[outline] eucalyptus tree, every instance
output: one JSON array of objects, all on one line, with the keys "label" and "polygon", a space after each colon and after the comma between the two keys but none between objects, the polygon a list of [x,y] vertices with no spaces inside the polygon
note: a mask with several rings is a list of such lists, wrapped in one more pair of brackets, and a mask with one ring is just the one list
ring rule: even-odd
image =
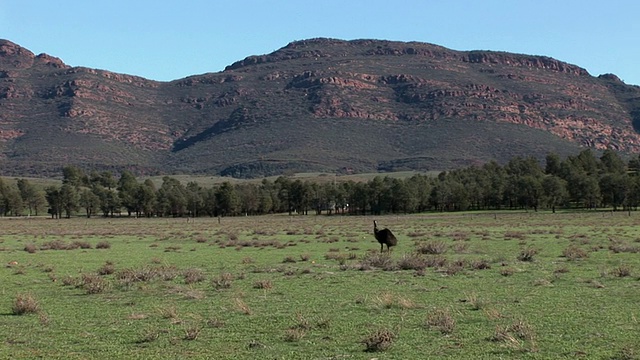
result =
[{"label": "eucalyptus tree", "polygon": [[587,175],[597,175],[599,171],[600,166],[600,162],[596,157],[591,149],[585,149],[576,156],[569,156],[566,161],[572,166],[576,167],[581,170]]},{"label": "eucalyptus tree", "polygon": [[138,217],[140,210],[137,197],[140,185],[137,180],[135,176],[129,171],[126,170],[122,172],[117,184],[118,195],[120,200],[121,205],[126,209],[129,217],[134,212]]},{"label": "eucalyptus tree", "polygon": [[637,209],[640,205],[640,176],[629,176],[629,187],[625,203],[626,207],[630,210],[633,209]]},{"label": "eucalyptus tree", "polygon": [[74,185],[68,184],[63,184],[60,189],[60,197],[61,205],[64,211],[67,218],[70,218],[72,214],[78,210],[79,206],[79,194],[77,189]]},{"label": "eucalyptus tree", "polygon": [[63,167],[62,171],[63,175],[63,184],[68,184],[77,188],[81,186],[88,186],[88,177],[85,175],[83,170],[77,167],[72,165],[67,166]]},{"label": "eucalyptus tree", "polygon": [[543,178],[541,185],[543,194],[542,197],[542,204],[550,208],[554,214],[557,207],[563,206],[569,201],[569,194],[567,188],[567,182],[556,175],[548,175]]},{"label": "eucalyptus tree", "polygon": [[418,209],[419,200],[416,195],[418,190],[410,186],[408,180],[394,178],[390,180],[390,201],[391,199],[390,210],[393,213],[413,213]]},{"label": "eucalyptus tree", "polygon": [[114,189],[117,185],[117,181],[114,177],[113,173],[110,171],[104,171],[99,174],[99,175],[97,180],[98,184],[108,189],[109,190]]},{"label": "eucalyptus tree", "polygon": [[430,199],[431,205],[438,211],[456,211],[467,210],[470,204],[467,190],[460,180],[446,172],[442,172],[438,177],[433,186]]},{"label": "eucalyptus tree", "polygon": [[606,149],[603,153],[600,158],[600,172],[606,174],[626,174],[627,170],[627,166],[624,161],[617,152],[610,149]]},{"label": "eucalyptus tree", "polygon": [[99,185],[93,185],[92,191],[100,200],[99,207],[104,217],[114,217],[116,213],[119,213],[121,207],[120,203],[120,199],[115,189],[110,189],[106,187]]},{"label": "eucalyptus tree", "polygon": [[12,215],[17,216],[22,215],[24,208],[24,203],[19,190],[15,184],[6,184],[0,177],[0,215]]},{"label": "eucalyptus tree", "polygon": [[311,206],[315,211],[316,215],[321,215],[323,211],[330,208],[330,193],[328,192],[332,188],[326,183],[320,183],[314,182],[309,184],[310,195],[311,201]]},{"label": "eucalyptus tree", "polygon": [[545,171],[544,169],[545,174],[559,176],[561,175],[562,165],[562,160],[558,154],[552,152],[547,154],[545,160]]},{"label": "eucalyptus tree", "polygon": [[143,215],[147,217],[152,217],[157,206],[157,191],[154,183],[150,179],[146,179],[138,188],[136,196],[137,207],[141,213],[137,216]]},{"label": "eucalyptus tree", "polygon": [[430,208],[429,199],[430,194],[432,185],[431,180],[428,176],[419,174],[415,174],[406,180],[406,186],[411,189],[415,203],[415,210],[413,211],[422,212],[426,211]]},{"label": "eucalyptus tree", "polygon": [[610,172],[602,175],[599,180],[599,187],[603,206],[612,206],[614,211],[618,209],[618,207],[624,207],[628,199],[626,199],[630,192],[631,184],[630,178],[625,174],[617,172]]},{"label": "eucalyptus tree", "polygon": [[517,185],[517,202],[519,206],[526,209],[531,208],[535,211],[537,211],[542,200],[543,195],[542,178],[530,175],[526,175],[517,178],[516,187]]},{"label": "eucalyptus tree", "polygon": [[310,184],[306,181],[304,182],[299,179],[294,180],[296,181],[291,182],[289,191],[290,195],[290,199],[293,209],[298,213],[307,215],[312,203],[312,192]]},{"label": "eucalyptus tree", "polygon": [[368,207],[370,208],[373,215],[380,215],[383,210],[386,206],[388,202],[386,200],[388,199],[387,184],[383,180],[382,176],[377,176],[373,178],[373,179],[366,183],[367,188],[369,193],[367,197],[368,201]]},{"label": "eucalyptus tree", "polygon": [[186,189],[177,179],[167,176],[165,176],[161,185],[157,193],[157,202],[159,215],[166,216],[181,217],[186,213],[187,201]]},{"label": "eucalyptus tree", "polygon": [[254,215],[258,213],[260,204],[260,195],[258,187],[253,184],[247,183],[237,185],[236,188],[239,198],[240,212],[246,215]]},{"label": "eucalyptus tree", "polygon": [[187,183],[185,190],[186,200],[186,204],[187,212],[193,217],[197,217],[203,212],[204,204],[204,188],[196,182],[192,181]]},{"label": "eucalyptus tree", "polygon": [[366,215],[370,201],[371,192],[365,183],[360,182],[356,182],[349,180],[343,184],[347,198],[346,206],[349,212],[354,214],[359,212],[363,215]]},{"label": "eucalyptus tree", "polygon": [[79,197],[79,206],[85,209],[85,211],[87,218],[91,218],[96,212],[100,208],[101,200],[99,196],[93,191],[87,188],[81,190]]},{"label": "eucalyptus tree", "polygon": [[38,215],[39,210],[46,205],[46,199],[43,192],[37,187],[31,183],[26,179],[18,179],[16,182],[23,204],[27,207],[29,215]]},{"label": "eucalyptus tree", "polygon": [[271,182],[267,179],[263,179],[260,184],[258,188],[258,199],[259,197],[258,212],[261,214],[267,214],[275,212],[279,207],[278,192],[274,183]]},{"label": "eucalyptus tree", "polygon": [[60,193],[60,188],[56,186],[49,186],[45,188],[45,197],[47,201],[49,207],[48,211],[52,218],[61,218],[63,209]]},{"label": "eucalyptus tree", "polygon": [[217,215],[218,213],[216,200],[216,196],[217,188],[213,187],[209,187],[204,189],[203,194],[203,210],[206,215],[212,217]]},{"label": "eucalyptus tree", "polygon": [[544,173],[538,161],[532,157],[523,158],[516,157],[511,159],[504,168],[506,175],[505,198],[508,202],[510,207],[525,208],[532,208],[537,211],[542,195],[542,188],[541,183]]},{"label": "eucalyptus tree", "polygon": [[278,206],[276,206],[277,212],[288,212],[289,215],[291,215],[294,209],[291,192],[291,181],[288,177],[280,176],[274,181],[274,186],[277,192]]},{"label": "eucalyptus tree", "polygon": [[216,208],[217,208],[216,215],[227,216],[233,216],[238,214],[240,210],[240,200],[237,192],[235,187],[229,182],[225,181],[218,187],[215,194]]},{"label": "eucalyptus tree", "polygon": [[504,204],[506,181],[507,183],[507,175],[505,169],[496,162],[492,160],[482,166],[482,170],[487,178],[487,186],[484,196],[484,202],[486,206],[495,209],[500,209]]}]

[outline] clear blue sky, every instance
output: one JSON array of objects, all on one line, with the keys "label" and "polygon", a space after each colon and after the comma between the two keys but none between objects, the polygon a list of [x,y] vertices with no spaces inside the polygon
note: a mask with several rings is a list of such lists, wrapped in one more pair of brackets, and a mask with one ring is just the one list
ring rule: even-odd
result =
[{"label": "clear blue sky", "polygon": [[202,73],[222,71],[225,66],[249,56],[270,53],[292,41],[318,37],[345,39],[375,39],[429,42],[457,50],[494,50],[548,56],[584,67],[594,76],[604,73],[613,73],[629,84],[640,85],[640,0],[395,0],[241,0],[237,1],[223,0],[104,0],[0,0],[0,37],[15,42],[37,54],[44,53],[58,57],[71,66],[85,66],[166,81]]}]

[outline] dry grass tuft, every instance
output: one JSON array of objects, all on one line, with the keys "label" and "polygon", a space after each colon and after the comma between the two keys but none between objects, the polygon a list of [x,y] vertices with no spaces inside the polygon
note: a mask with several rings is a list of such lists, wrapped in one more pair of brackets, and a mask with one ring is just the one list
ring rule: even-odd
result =
[{"label": "dry grass tuft", "polygon": [[255,282],[254,281],[253,287],[257,289],[264,289],[266,290],[271,289],[273,288],[273,284],[271,280],[265,279],[261,280],[259,280]]},{"label": "dry grass tuft", "polygon": [[399,308],[402,309],[412,309],[417,307],[415,303],[410,299],[387,292],[384,292],[374,297],[373,300],[377,307],[383,309]]},{"label": "dry grass tuft", "polygon": [[300,312],[296,312],[296,323],[288,329],[286,330],[284,340],[288,342],[295,342],[301,340],[312,328],[311,322],[309,320],[306,316]]},{"label": "dry grass tuft", "polygon": [[397,265],[399,269],[404,270],[424,270],[428,265],[427,261],[426,261],[425,257],[418,253],[414,253],[410,254],[404,254],[398,261]]},{"label": "dry grass tuft", "polygon": [[234,301],[234,305],[236,309],[246,315],[251,315],[254,313],[253,312],[249,306],[239,297],[235,297],[233,301]]},{"label": "dry grass tuft", "polygon": [[81,287],[85,290],[87,294],[95,294],[102,293],[109,289],[112,286],[109,282],[97,275],[91,274],[82,274],[81,279]]},{"label": "dry grass tuft", "polygon": [[292,256],[288,256],[284,258],[282,262],[285,263],[295,263],[297,262],[295,258]]},{"label": "dry grass tuft", "polygon": [[624,241],[615,239],[610,239],[611,244],[609,245],[608,249],[614,253],[636,253],[640,252],[640,247],[633,245],[630,244]]},{"label": "dry grass tuft", "polygon": [[537,348],[535,340],[536,336],[535,332],[532,326],[522,320],[518,320],[509,325],[505,326],[497,325],[493,335],[490,339],[491,341],[504,343],[508,347],[521,351],[537,352]]},{"label": "dry grass tuft", "polygon": [[166,306],[168,307],[159,308],[158,311],[160,315],[163,319],[170,319],[174,320],[179,319],[177,308],[174,306]]},{"label": "dry grass tuft", "polygon": [[37,246],[34,244],[30,243],[30,244],[25,245],[24,250],[25,251],[32,254],[36,252],[37,250]]},{"label": "dry grass tuft", "polygon": [[242,264],[250,264],[255,263],[255,259],[254,259],[250,257],[244,257],[241,261]]},{"label": "dry grass tuft", "polygon": [[110,275],[114,273],[115,273],[115,267],[113,263],[107,262],[101,267],[97,270],[98,275]]},{"label": "dry grass tuft", "polygon": [[107,241],[101,241],[97,243],[95,248],[98,249],[109,249],[111,248],[111,244]]},{"label": "dry grass tuft", "polygon": [[33,294],[27,293],[22,294],[18,294],[14,300],[12,307],[12,313],[15,315],[22,315],[38,313],[39,311],[39,304]]},{"label": "dry grass tuft", "polygon": [[587,258],[589,255],[587,251],[575,245],[571,245],[569,246],[563,250],[562,255],[564,257],[568,259],[566,260],[574,261]]},{"label": "dry grass tuft", "polygon": [[480,310],[486,307],[488,303],[487,301],[481,298],[474,292],[467,294],[465,299],[464,299],[460,301],[465,302],[469,304],[472,310]]},{"label": "dry grass tuft", "polygon": [[148,328],[144,330],[143,330],[141,334],[139,339],[135,342],[139,344],[140,344],[153,342],[159,338],[160,333],[157,329],[153,328]]},{"label": "dry grass tuft", "polygon": [[218,276],[218,277],[213,279],[212,281],[212,285],[216,290],[220,290],[227,289],[231,288],[234,278],[233,274],[229,273],[223,273]]},{"label": "dry grass tuft", "polygon": [[530,262],[534,260],[534,256],[538,254],[538,250],[534,248],[525,248],[527,249],[523,249],[517,257],[518,260],[525,262]]},{"label": "dry grass tuft", "polygon": [[223,320],[216,318],[212,318],[208,320],[207,319],[206,325],[212,328],[221,328],[225,326],[225,322]]},{"label": "dry grass tuft", "polygon": [[631,267],[627,265],[623,264],[612,269],[611,274],[616,277],[626,277],[631,276]]},{"label": "dry grass tuft", "polygon": [[378,329],[369,335],[360,342],[366,346],[364,351],[369,352],[378,352],[385,351],[391,347],[398,336],[392,331],[388,329]]},{"label": "dry grass tuft", "polygon": [[436,309],[430,313],[427,317],[426,322],[426,326],[435,328],[443,334],[450,334],[454,331],[456,323],[454,318],[451,313],[450,309],[446,308]]},{"label": "dry grass tuft", "polygon": [[442,241],[430,241],[428,242],[419,244],[416,249],[417,253],[423,254],[436,255],[443,254],[447,251],[448,247],[446,243]]},{"label": "dry grass tuft", "polygon": [[476,270],[492,269],[491,268],[491,267],[488,259],[476,259],[471,262],[471,267]]},{"label": "dry grass tuft", "polygon": [[391,257],[384,253],[371,252],[364,256],[359,265],[360,269],[367,270],[375,268],[379,268],[387,271],[391,271],[396,269],[396,265]]},{"label": "dry grass tuft", "polygon": [[509,276],[513,275],[516,271],[513,267],[505,267],[500,270],[500,274],[503,276]]},{"label": "dry grass tuft", "polygon": [[186,340],[190,341],[195,340],[197,339],[201,331],[201,327],[199,325],[195,324],[190,324],[185,326],[184,331],[184,335],[183,339]]},{"label": "dry grass tuft", "polygon": [[300,261],[309,261],[311,258],[311,254],[305,253],[306,254],[301,254],[300,257]]}]

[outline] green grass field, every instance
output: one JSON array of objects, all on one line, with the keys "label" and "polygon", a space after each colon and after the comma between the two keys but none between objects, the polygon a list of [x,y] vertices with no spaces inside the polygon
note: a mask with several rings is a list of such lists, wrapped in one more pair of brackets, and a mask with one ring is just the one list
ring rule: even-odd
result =
[{"label": "green grass field", "polygon": [[640,213],[583,212],[550,214],[506,212],[410,215],[377,217],[380,226],[391,228],[400,241],[390,254],[381,255],[372,233],[372,217],[263,216],[214,219],[48,219],[42,218],[0,219],[0,339],[0,358],[23,359],[149,359],[153,358],[252,359],[472,359],[552,359],[563,358],[632,359],[640,357],[640,305]]}]

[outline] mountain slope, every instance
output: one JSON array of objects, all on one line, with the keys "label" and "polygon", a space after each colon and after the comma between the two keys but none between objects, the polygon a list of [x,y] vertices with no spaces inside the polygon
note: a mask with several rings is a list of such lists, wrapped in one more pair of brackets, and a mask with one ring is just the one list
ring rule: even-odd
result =
[{"label": "mountain slope", "polygon": [[19,175],[55,173],[60,167],[69,164],[100,169],[130,169],[140,173],[206,173],[239,176],[273,175],[287,171],[382,171],[407,169],[430,170],[457,167],[494,160],[503,162],[514,156],[543,156],[551,150],[562,155],[578,152],[580,147],[611,148],[628,153],[640,150],[640,87],[623,84],[615,75],[592,76],[580,67],[545,57],[485,51],[460,52],[429,44],[366,40],[313,39],[294,42],[268,55],[248,57],[229,66],[222,72],[193,76],[169,82],[156,82],[138,77],[85,68],[72,68],[50,55],[37,55],[9,41],[0,40],[0,163],[3,174]]}]

